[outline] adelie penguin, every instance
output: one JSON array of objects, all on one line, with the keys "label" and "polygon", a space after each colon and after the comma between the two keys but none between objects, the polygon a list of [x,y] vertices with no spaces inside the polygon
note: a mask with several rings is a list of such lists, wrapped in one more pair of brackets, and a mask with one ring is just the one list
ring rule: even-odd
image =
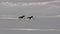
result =
[{"label": "adelie penguin", "polygon": [[32,19],[34,17],[32,16],[28,17],[26,18],[28,19]]},{"label": "adelie penguin", "polygon": [[20,16],[17,18],[22,19],[26,16],[22,15],[24,16]]}]

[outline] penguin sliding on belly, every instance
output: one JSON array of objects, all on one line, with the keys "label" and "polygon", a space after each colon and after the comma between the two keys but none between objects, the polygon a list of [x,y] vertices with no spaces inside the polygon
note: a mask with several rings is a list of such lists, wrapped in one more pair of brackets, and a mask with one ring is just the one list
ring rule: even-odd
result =
[{"label": "penguin sliding on belly", "polygon": [[34,16],[29,16],[31,17],[27,17],[27,19],[31,20],[33,17]]},{"label": "penguin sliding on belly", "polygon": [[22,19],[26,16],[22,15],[24,16],[20,16],[17,18]]}]

